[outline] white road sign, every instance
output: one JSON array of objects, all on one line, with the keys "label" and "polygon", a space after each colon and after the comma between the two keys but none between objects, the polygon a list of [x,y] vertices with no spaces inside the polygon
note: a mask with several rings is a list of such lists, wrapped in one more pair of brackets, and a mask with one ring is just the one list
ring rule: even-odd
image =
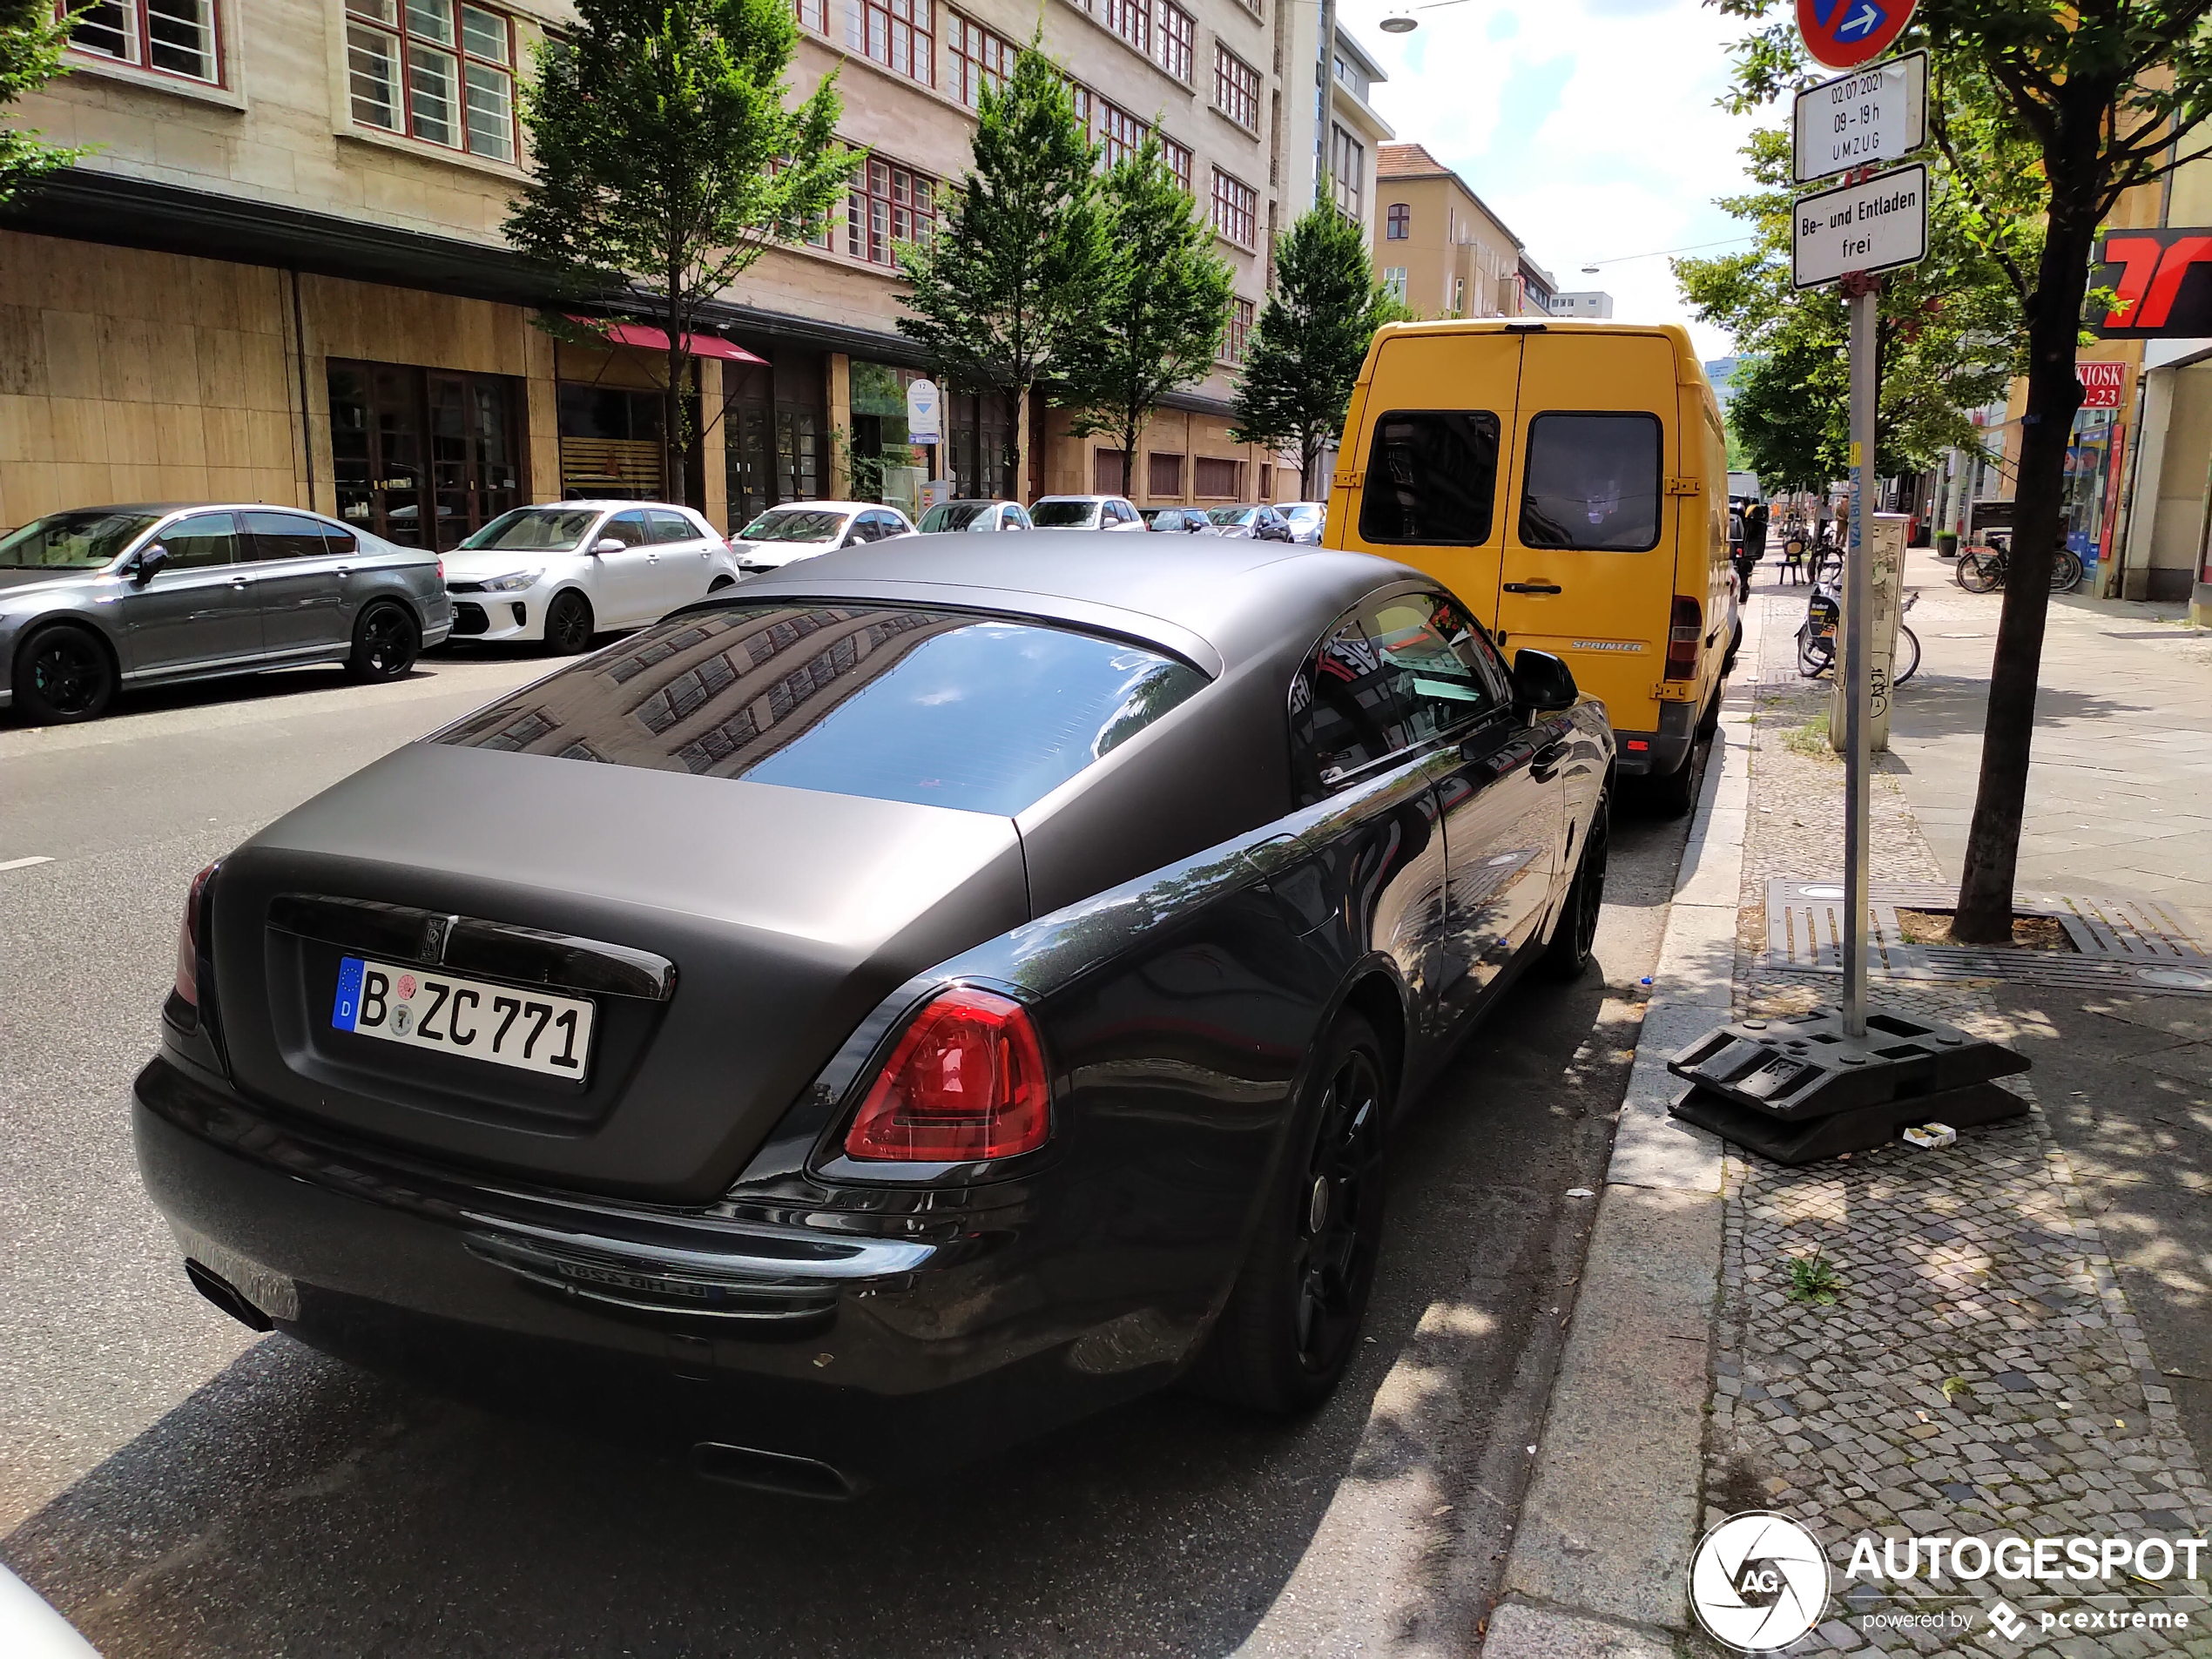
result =
[{"label": "white road sign", "polygon": [[938,387],[927,378],[908,383],[906,395],[908,427],[908,442],[915,443],[934,443],[941,442],[941,403]]},{"label": "white road sign", "polygon": [[1926,244],[1927,183],[1925,165],[1917,164],[1883,173],[1859,184],[1843,185],[1797,199],[1793,214],[1793,285],[1799,289],[1820,286],[1852,273],[1869,273],[1914,263],[1925,257]]},{"label": "white road sign", "polygon": [[1797,94],[1793,116],[1795,181],[1804,184],[1853,169],[1895,160],[1921,147],[1926,141],[1927,52],[1916,51],[1866,66]]}]

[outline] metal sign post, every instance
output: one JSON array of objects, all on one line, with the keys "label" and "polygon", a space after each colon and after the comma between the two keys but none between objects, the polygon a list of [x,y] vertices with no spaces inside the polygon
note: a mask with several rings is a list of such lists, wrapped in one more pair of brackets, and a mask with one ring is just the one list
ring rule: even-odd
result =
[{"label": "metal sign post", "polygon": [[1844,941],[1843,1021],[1845,1036],[1862,1039],[1867,1035],[1869,884],[1870,877],[1870,705],[1872,585],[1871,487],[1876,477],[1876,433],[1878,381],[1876,357],[1879,278],[1858,273],[1842,284],[1850,301],[1850,357],[1849,433],[1852,508],[1844,564],[1846,585],[1842,669],[1849,690],[1845,703],[1845,907],[1851,923]]}]

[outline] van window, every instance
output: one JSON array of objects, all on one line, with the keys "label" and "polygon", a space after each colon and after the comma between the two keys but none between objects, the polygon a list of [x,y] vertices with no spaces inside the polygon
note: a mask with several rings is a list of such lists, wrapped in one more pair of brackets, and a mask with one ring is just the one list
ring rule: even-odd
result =
[{"label": "van window", "polygon": [[1439,545],[1479,545],[1489,538],[1494,508],[1501,423],[1497,415],[1486,410],[1388,411],[1376,423],[1363,487],[1359,526],[1360,539],[1372,543],[1405,543]]},{"label": "van window", "polygon": [[1531,420],[1519,535],[1524,547],[1570,550],[1642,551],[1656,548],[1660,538],[1662,428],[1656,415],[1553,413]]}]

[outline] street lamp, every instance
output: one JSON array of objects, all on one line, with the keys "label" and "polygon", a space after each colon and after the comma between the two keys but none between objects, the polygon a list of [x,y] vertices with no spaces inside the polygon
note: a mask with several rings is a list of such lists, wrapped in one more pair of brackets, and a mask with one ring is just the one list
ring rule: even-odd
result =
[{"label": "street lamp", "polygon": [[1418,27],[1418,20],[1411,15],[1410,9],[1402,7],[1392,12],[1381,21],[1379,27],[1384,33],[1402,34],[1413,31]]}]

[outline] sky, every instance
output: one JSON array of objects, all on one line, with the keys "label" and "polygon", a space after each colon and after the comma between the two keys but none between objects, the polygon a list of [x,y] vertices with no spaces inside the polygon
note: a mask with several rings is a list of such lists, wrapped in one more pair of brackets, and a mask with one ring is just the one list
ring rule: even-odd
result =
[{"label": "sky", "polygon": [[1667,258],[1635,256],[1743,237],[1743,227],[1711,203],[1746,187],[1738,153],[1755,119],[1729,116],[1715,104],[1727,80],[1727,45],[1747,26],[1693,0],[1467,0],[1415,11],[1420,27],[1406,36],[1380,31],[1386,0],[1340,0],[1340,22],[1386,70],[1390,80],[1374,89],[1372,103],[1402,141],[1417,142],[1460,174],[1563,289],[1601,288],[1615,296],[1616,320],[1685,323],[1705,360],[1732,349],[1726,334],[1693,321],[1675,286]]}]

